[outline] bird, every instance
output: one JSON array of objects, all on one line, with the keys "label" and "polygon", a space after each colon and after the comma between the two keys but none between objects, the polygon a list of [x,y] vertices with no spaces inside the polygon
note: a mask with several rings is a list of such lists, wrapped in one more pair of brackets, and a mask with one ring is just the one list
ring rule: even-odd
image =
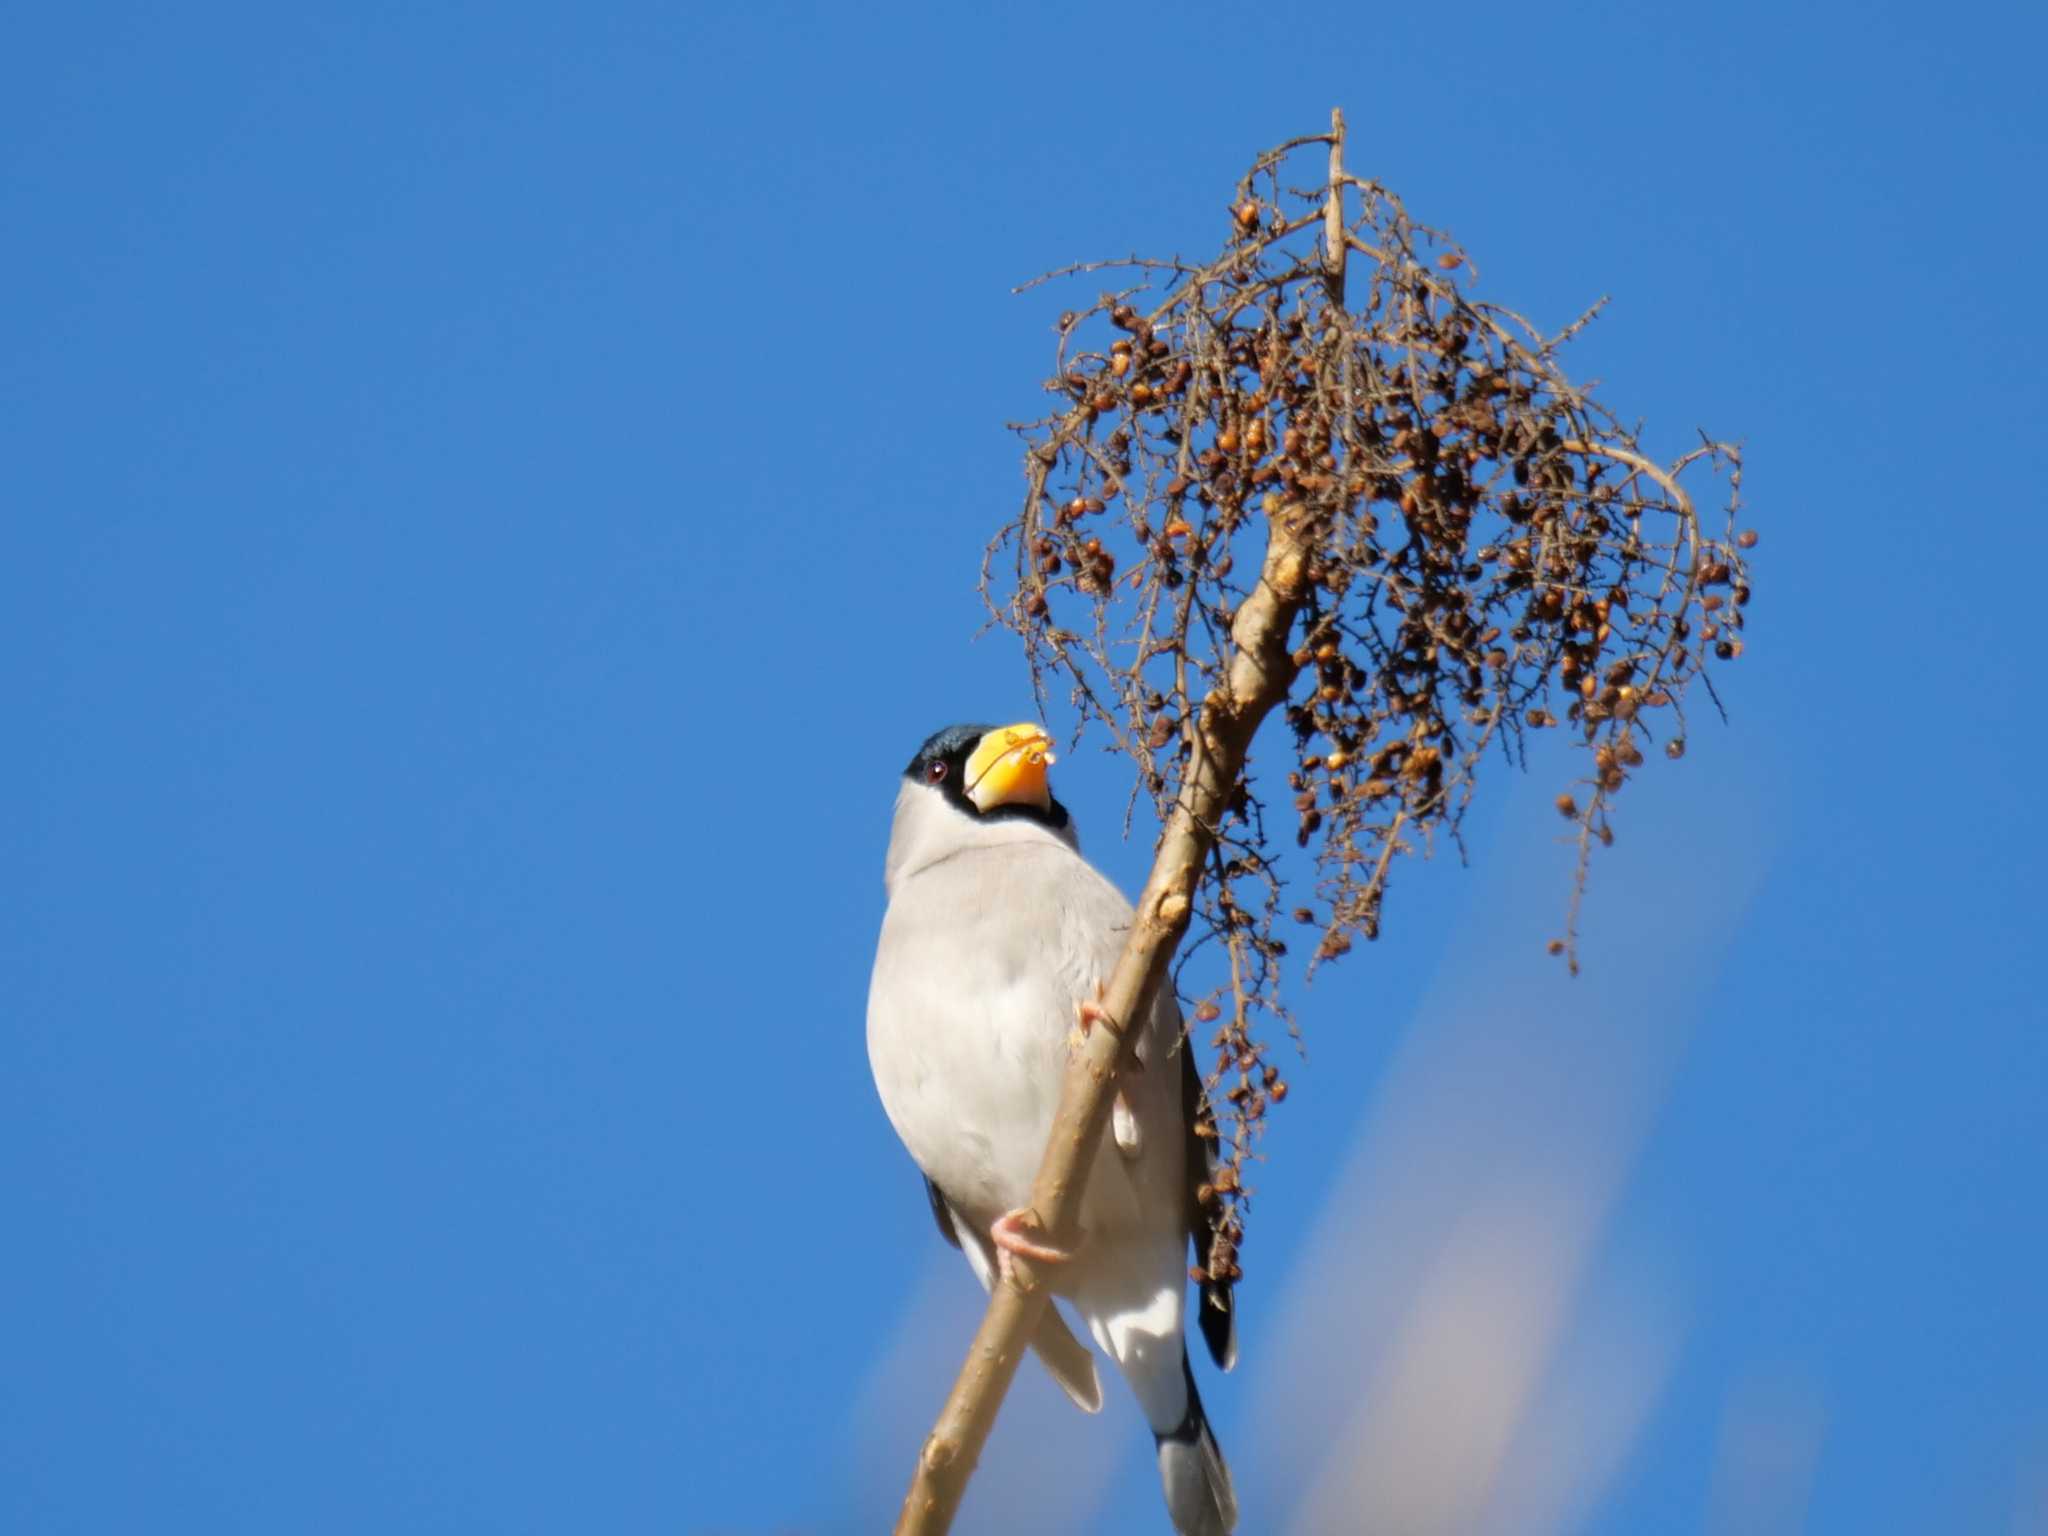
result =
[{"label": "bird", "polygon": [[[919,1169],[940,1235],[960,1249],[985,1290],[1007,1272],[1013,1254],[1026,1255],[1126,1380],[1153,1433],[1166,1510],[1180,1536],[1228,1536],[1238,1516],[1230,1474],[1204,1411],[1183,1335],[1190,1246],[1204,1257],[1221,1209],[1201,1198],[1214,1171],[1212,1143],[1196,1133],[1209,1111],[1171,986],[1161,986],[1118,1074],[1119,1090],[1085,1189],[1074,1251],[1053,1249],[1027,1208],[1076,1038],[1103,1017],[1099,999],[1133,923],[1133,909],[1113,883],[1082,856],[1072,816],[1051,792],[1052,739],[1040,725],[953,725],[927,738],[902,773],[883,872],[887,901],[871,979],[866,1023],[870,1063],[885,1113]],[[1094,1359],[1054,1306],[1044,1308],[1031,1348],[1075,1404],[1092,1414],[1103,1405]],[[1208,1276],[1199,1282],[1198,1325],[1213,1361],[1227,1372],[1236,1362],[1235,1302],[1230,1280]]]}]

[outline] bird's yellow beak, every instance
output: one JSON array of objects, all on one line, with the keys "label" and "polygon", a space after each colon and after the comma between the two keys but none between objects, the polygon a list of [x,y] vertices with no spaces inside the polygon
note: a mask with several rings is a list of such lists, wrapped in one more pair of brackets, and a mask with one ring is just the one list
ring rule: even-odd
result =
[{"label": "bird's yellow beak", "polygon": [[965,793],[981,812],[1006,804],[1028,804],[1047,811],[1051,803],[1046,771],[1054,760],[1051,738],[1036,724],[1028,722],[994,729],[984,735],[966,761]]}]

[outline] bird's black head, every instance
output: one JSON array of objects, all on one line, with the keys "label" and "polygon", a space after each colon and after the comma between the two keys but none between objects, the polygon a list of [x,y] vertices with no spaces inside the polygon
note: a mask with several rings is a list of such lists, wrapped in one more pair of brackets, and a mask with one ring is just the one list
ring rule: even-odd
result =
[{"label": "bird's black head", "polygon": [[1045,771],[1053,760],[1050,737],[1033,722],[1009,726],[966,724],[950,726],[927,738],[905,770],[904,778],[936,790],[953,806],[968,815],[984,820],[1027,818],[1060,830],[1068,825],[1068,813],[1051,794]]}]

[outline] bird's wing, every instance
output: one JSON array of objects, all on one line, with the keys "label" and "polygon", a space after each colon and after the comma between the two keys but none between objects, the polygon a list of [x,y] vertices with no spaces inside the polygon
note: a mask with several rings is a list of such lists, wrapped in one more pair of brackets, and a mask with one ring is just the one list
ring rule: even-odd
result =
[{"label": "bird's wing", "polygon": [[[1228,1207],[1213,1198],[1204,1204],[1199,1191],[1215,1182],[1217,1143],[1197,1130],[1215,1122],[1171,986],[1163,983],[1152,1005],[1149,1028],[1132,1031],[1132,1047],[1144,1065],[1119,1077],[1118,1110],[1134,1119],[1137,1135],[1130,1136],[1123,1178],[1114,1162],[1099,1163],[1091,1176],[1088,1200],[1096,1204],[1097,1220],[1082,1222],[1091,1231],[1103,1226],[1114,1191],[1125,1185],[1140,1203],[1159,1211],[1164,1225],[1177,1234],[1168,1251],[1141,1244],[1130,1250],[1134,1267],[1124,1274],[1100,1277],[1094,1307],[1083,1307],[1093,1329],[1099,1319],[1115,1333],[1123,1316],[1142,1332],[1161,1288],[1177,1296],[1185,1282],[1187,1243],[1192,1242],[1197,1266],[1206,1269],[1211,1243]],[[1132,921],[1131,910],[1114,887],[1076,855],[1072,860],[1064,904],[1088,975],[1107,976],[1118,958]],[[1196,1318],[1210,1354],[1220,1367],[1228,1371],[1236,1360],[1234,1289],[1228,1277],[1202,1280]],[[1179,1363],[1168,1355],[1158,1361],[1161,1400],[1178,1396]],[[1129,1369],[1126,1350],[1112,1347],[1098,1330],[1098,1342]],[[1136,1254],[1149,1250],[1155,1257],[1139,1260]]]},{"label": "bird's wing", "polygon": [[[1187,1219],[1197,1267],[1206,1275],[1210,1246],[1226,1207],[1215,1197],[1205,1204],[1199,1193],[1203,1185],[1212,1183],[1215,1170],[1214,1141],[1199,1134],[1198,1127],[1213,1122],[1200,1073],[1196,1066],[1193,1040],[1184,1037],[1180,1042],[1183,1122],[1186,1141]],[[1228,1278],[1202,1280],[1197,1310],[1200,1329],[1213,1360],[1226,1372],[1235,1365],[1237,1353],[1233,1284]]]},{"label": "bird's wing", "polygon": [[[1073,1336],[1057,1309],[1048,1304],[1031,1339],[1032,1348],[1055,1381],[1084,1412],[1097,1413],[1102,1407],[1101,1387],[1092,1353]],[[962,1250],[986,1291],[995,1281],[994,1259],[987,1242],[966,1219],[954,1211],[935,1182],[928,1177],[923,1181],[934,1217],[945,1240]]]},{"label": "bird's wing", "polygon": [[953,1247],[960,1249],[963,1245],[951,1212],[935,1181],[926,1175],[924,1184],[931,1210],[942,1237]]}]

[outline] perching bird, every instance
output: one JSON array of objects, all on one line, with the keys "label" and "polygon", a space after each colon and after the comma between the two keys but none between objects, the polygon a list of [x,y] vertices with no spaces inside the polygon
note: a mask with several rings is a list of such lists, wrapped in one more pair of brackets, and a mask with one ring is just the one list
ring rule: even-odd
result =
[{"label": "perching bird", "polygon": [[[903,773],[884,873],[889,898],[870,988],[867,1044],[885,1112],[922,1171],[936,1222],[988,1288],[1014,1251],[1031,1257],[1125,1376],[1153,1430],[1168,1511],[1182,1536],[1221,1536],[1234,1528],[1237,1510],[1229,1474],[1205,1417],[1182,1339],[1190,1241],[1206,1256],[1211,1215],[1195,1194],[1210,1172],[1209,1148],[1193,1131],[1204,1102],[1171,989],[1162,987],[1144,1027],[1129,1032],[1137,1063],[1122,1067],[1116,1104],[1085,1189],[1078,1244],[1070,1255],[1048,1250],[1024,1208],[1048,1139],[1073,1037],[1101,1015],[1095,1003],[1124,945],[1133,911],[1113,885],[1081,857],[1070,817],[1048,789],[1051,739],[1037,725],[950,727],[926,741]],[[1032,1341],[1035,1352],[1079,1407],[1094,1413],[1102,1404],[1093,1359],[1049,1305]],[[1198,1318],[1212,1357],[1227,1371],[1235,1361],[1234,1303],[1228,1283],[1203,1283]]]}]

